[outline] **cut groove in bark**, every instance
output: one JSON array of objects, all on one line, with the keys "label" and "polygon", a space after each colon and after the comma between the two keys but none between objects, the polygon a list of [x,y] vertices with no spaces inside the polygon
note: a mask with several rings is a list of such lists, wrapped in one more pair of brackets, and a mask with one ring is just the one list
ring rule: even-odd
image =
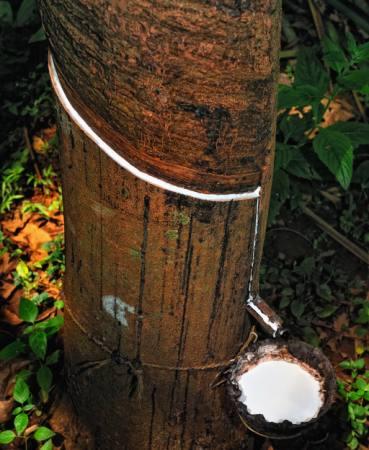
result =
[{"label": "cut groove in bark", "polygon": [[320,350],[300,341],[265,340],[255,344],[236,360],[228,375],[229,385],[229,392],[236,404],[241,418],[247,427],[259,434],[270,437],[279,438],[295,437],[314,423],[326,413],[334,400],[335,390],[335,378],[334,371],[330,363]]}]

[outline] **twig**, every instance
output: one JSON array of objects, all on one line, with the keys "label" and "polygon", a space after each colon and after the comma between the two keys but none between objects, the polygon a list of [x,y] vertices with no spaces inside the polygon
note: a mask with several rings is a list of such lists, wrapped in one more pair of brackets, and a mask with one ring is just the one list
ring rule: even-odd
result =
[{"label": "twig", "polygon": [[311,209],[304,205],[301,208],[304,214],[311,218],[315,223],[333,239],[335,240],[350,252],[365,263],[365,264],[369,264],[369,254],[361,248],[344,236],[320,217],[311,210]]},{"label": "twig", "polygon": [[353,97],[358,110],[361,116],[363,121],[366,123],[368,122],[368,119],[366,114],[365,109],[360,99],[355,91],[352,91]]},{"label": "twig", "polygon": [[278,231],[283,231],[293,233],[295,234],[304,240],[311,246],[312,244],[312,242],[302,233],[297,230],[287,227],[278,227],[274,228],[269,228],[271,229],[267,230],[267,234],[270,233],[272,233]]},{"label": "twig", "polygon": [[313,19],[317,32],[319,40],[322,40],[324,36],[324,27],[323,22],[321,16],[314,3],[313,0],[308,0],[309,7],[312,15]]},{"label": "twig", "polygon": [[41,179],[42,177],[40,170],[38,166],[37,159],[32,147],[29,136],[28,130],[25,126],[23,129],[25,143],[28,150],[29,150],[31,158],[36,175],[38,179]]}]

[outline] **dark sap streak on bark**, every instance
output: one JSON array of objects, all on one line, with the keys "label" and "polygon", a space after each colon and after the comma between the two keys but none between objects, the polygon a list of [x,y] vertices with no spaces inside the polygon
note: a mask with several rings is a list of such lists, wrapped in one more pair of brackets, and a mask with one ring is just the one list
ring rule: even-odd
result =
[{"label": "dark sap streak on bark", "polygon": [[212,357],[212,353],[210,349],[210,341],[214,323],[220,304],[221,286],[223,278],[225,260],[227,249],[229,237],[229,225],[230,221],[233,202],[231,201],[228,206],[227,213],[224,225],[224,231],[222,245],[221,254],[218,267],[218,271],[214,296],[210,318],[210,322],[208,330],[207,340],[207,344],[208,356]]},{"label": "dark sap streak on bark", "polygon": [[153,432],[155,413],[156,405],[156,401],[155,397],[156,393],[156,386],[154,386],[152,391],[151,398],[151,405],[152,403],[151,414],[150,425],[149,436],[148,449],[150,450],[152,449],[153,439]]},{"label": "dark sap streak on bark", "polygon": [[137,329],[136,333],[137,347],[136,358],[139,363],[140,360],[141,345],[142,323],[143,305],[143,301],[145,282],[145,273],[146,271],[145,262],[148,238],[149,213],[150,211],[150,197],[145,196],[144,201],[143,224],[143,237],[141,247],[141,263],[140,280],[139,295],[137,311]]},{"label": "dark sap streak on bark", "polygon": [[180,439],[181,449],[183,449],[185,432],[186,431],[187,417],[187,400],[189,385],[190,376],[190,372],[188,371],[186,374],[186,379],[185,392],[185,396],[183,412],[183,426]]}]

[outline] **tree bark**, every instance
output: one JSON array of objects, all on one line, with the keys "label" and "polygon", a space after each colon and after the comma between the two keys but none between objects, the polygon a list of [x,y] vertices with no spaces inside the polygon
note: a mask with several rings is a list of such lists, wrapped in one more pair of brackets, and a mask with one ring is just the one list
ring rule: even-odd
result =
[{"label": "tree bark", "polygon": [[134,175],[114,162],[75,118],[58,91],[58,110],[66,226],[66,267],[65,284],[66,306],[65,348],[69,384],[76,406],[96,434],[97,449],[157,450],[196,449],[226,450],[247,448],[246,432],[221,386],[212,390],[210,385],[216,376],[237,353],[248,336],[250,324],[245,308],[246,300],[257,293],[259,267],[269,199],[274,144],[276,79],[278,68],[280,0],[223,0],[150,1],[140,0],[40,0],[41,11],[62,89],[74,108],[104,142],[140,171],[180,187],[203,193],[236,194],[261,188],[261,197],[221,202],[196,198],[156,186]]}]

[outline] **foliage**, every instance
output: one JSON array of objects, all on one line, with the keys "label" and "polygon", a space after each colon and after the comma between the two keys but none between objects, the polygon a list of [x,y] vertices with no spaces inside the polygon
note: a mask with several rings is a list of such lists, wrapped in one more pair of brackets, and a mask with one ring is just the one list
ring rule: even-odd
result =
[{"label": "foliage", "polygon": [[0,214],[9,211],[14,201],[23,198],[23,186],[22,179],[25,175],[25,171],[29,158],[29,153],[27,149],[25,149],[15,153],[10,160],[0,171],[1,188],[0,207]]},{"label": "foliage", "polygon": [[[289,199],[291,208],[298,207],[308,183],[324,182],[333,176],[343,189],[347,189],[352,181],[368,184],[368,177],[362,165],[357,165],[354,172],[354,157],[360,145],[369,144],[369,124],[355,122],[338,122],[328,126],[324,125],[324,118],[332,102],[339,96],[347,92],[354,91],[365,97],[369,94],[369,43],[357,44],[353,36],[347,33],[344,46],[332,26],[329,35],[323,41],[323,60],[325,65],[319,60],[313,48],[301,48],[299,52],[293,78],[291,85],[280,85],[278,101],[280,112],[278,119],[278,132],[272,202],[269,220],[274,220],[284,202]],[[331,87],[327,65],[334,76]],[[368,165],[366,160],[363,164]]]},{"label": "foliage", "polygon": [[37,10],[36,0],[17,0],[7,1],[1,0],[0,5],[0,95],[1,100],[0,111],[0,120],[2,124],[0,128],[0,156],[9,154],[12,150],[22,139],[23,135],[22,130],[23,125],[33,129],[46,124],[53,115],[53,105],[50,85],[47,73],[46,60],[46,54],[47,46]]},{"label": "foliage", "polygon": [[338,380],[338,390],[340,395],[347,402],[347,409],[348,419],[351,427],[351,431],[347,438],[347,446],[351,449],[356,450],[360,445],[360,441],[363,441],[369,434],[368,429],[366,424],[369,417],[369,371],[365,369],[365,360],[362,358],[355,360],[348,360],[340,363],[341,368],[349,372],[350,376],[350,381]]}]

